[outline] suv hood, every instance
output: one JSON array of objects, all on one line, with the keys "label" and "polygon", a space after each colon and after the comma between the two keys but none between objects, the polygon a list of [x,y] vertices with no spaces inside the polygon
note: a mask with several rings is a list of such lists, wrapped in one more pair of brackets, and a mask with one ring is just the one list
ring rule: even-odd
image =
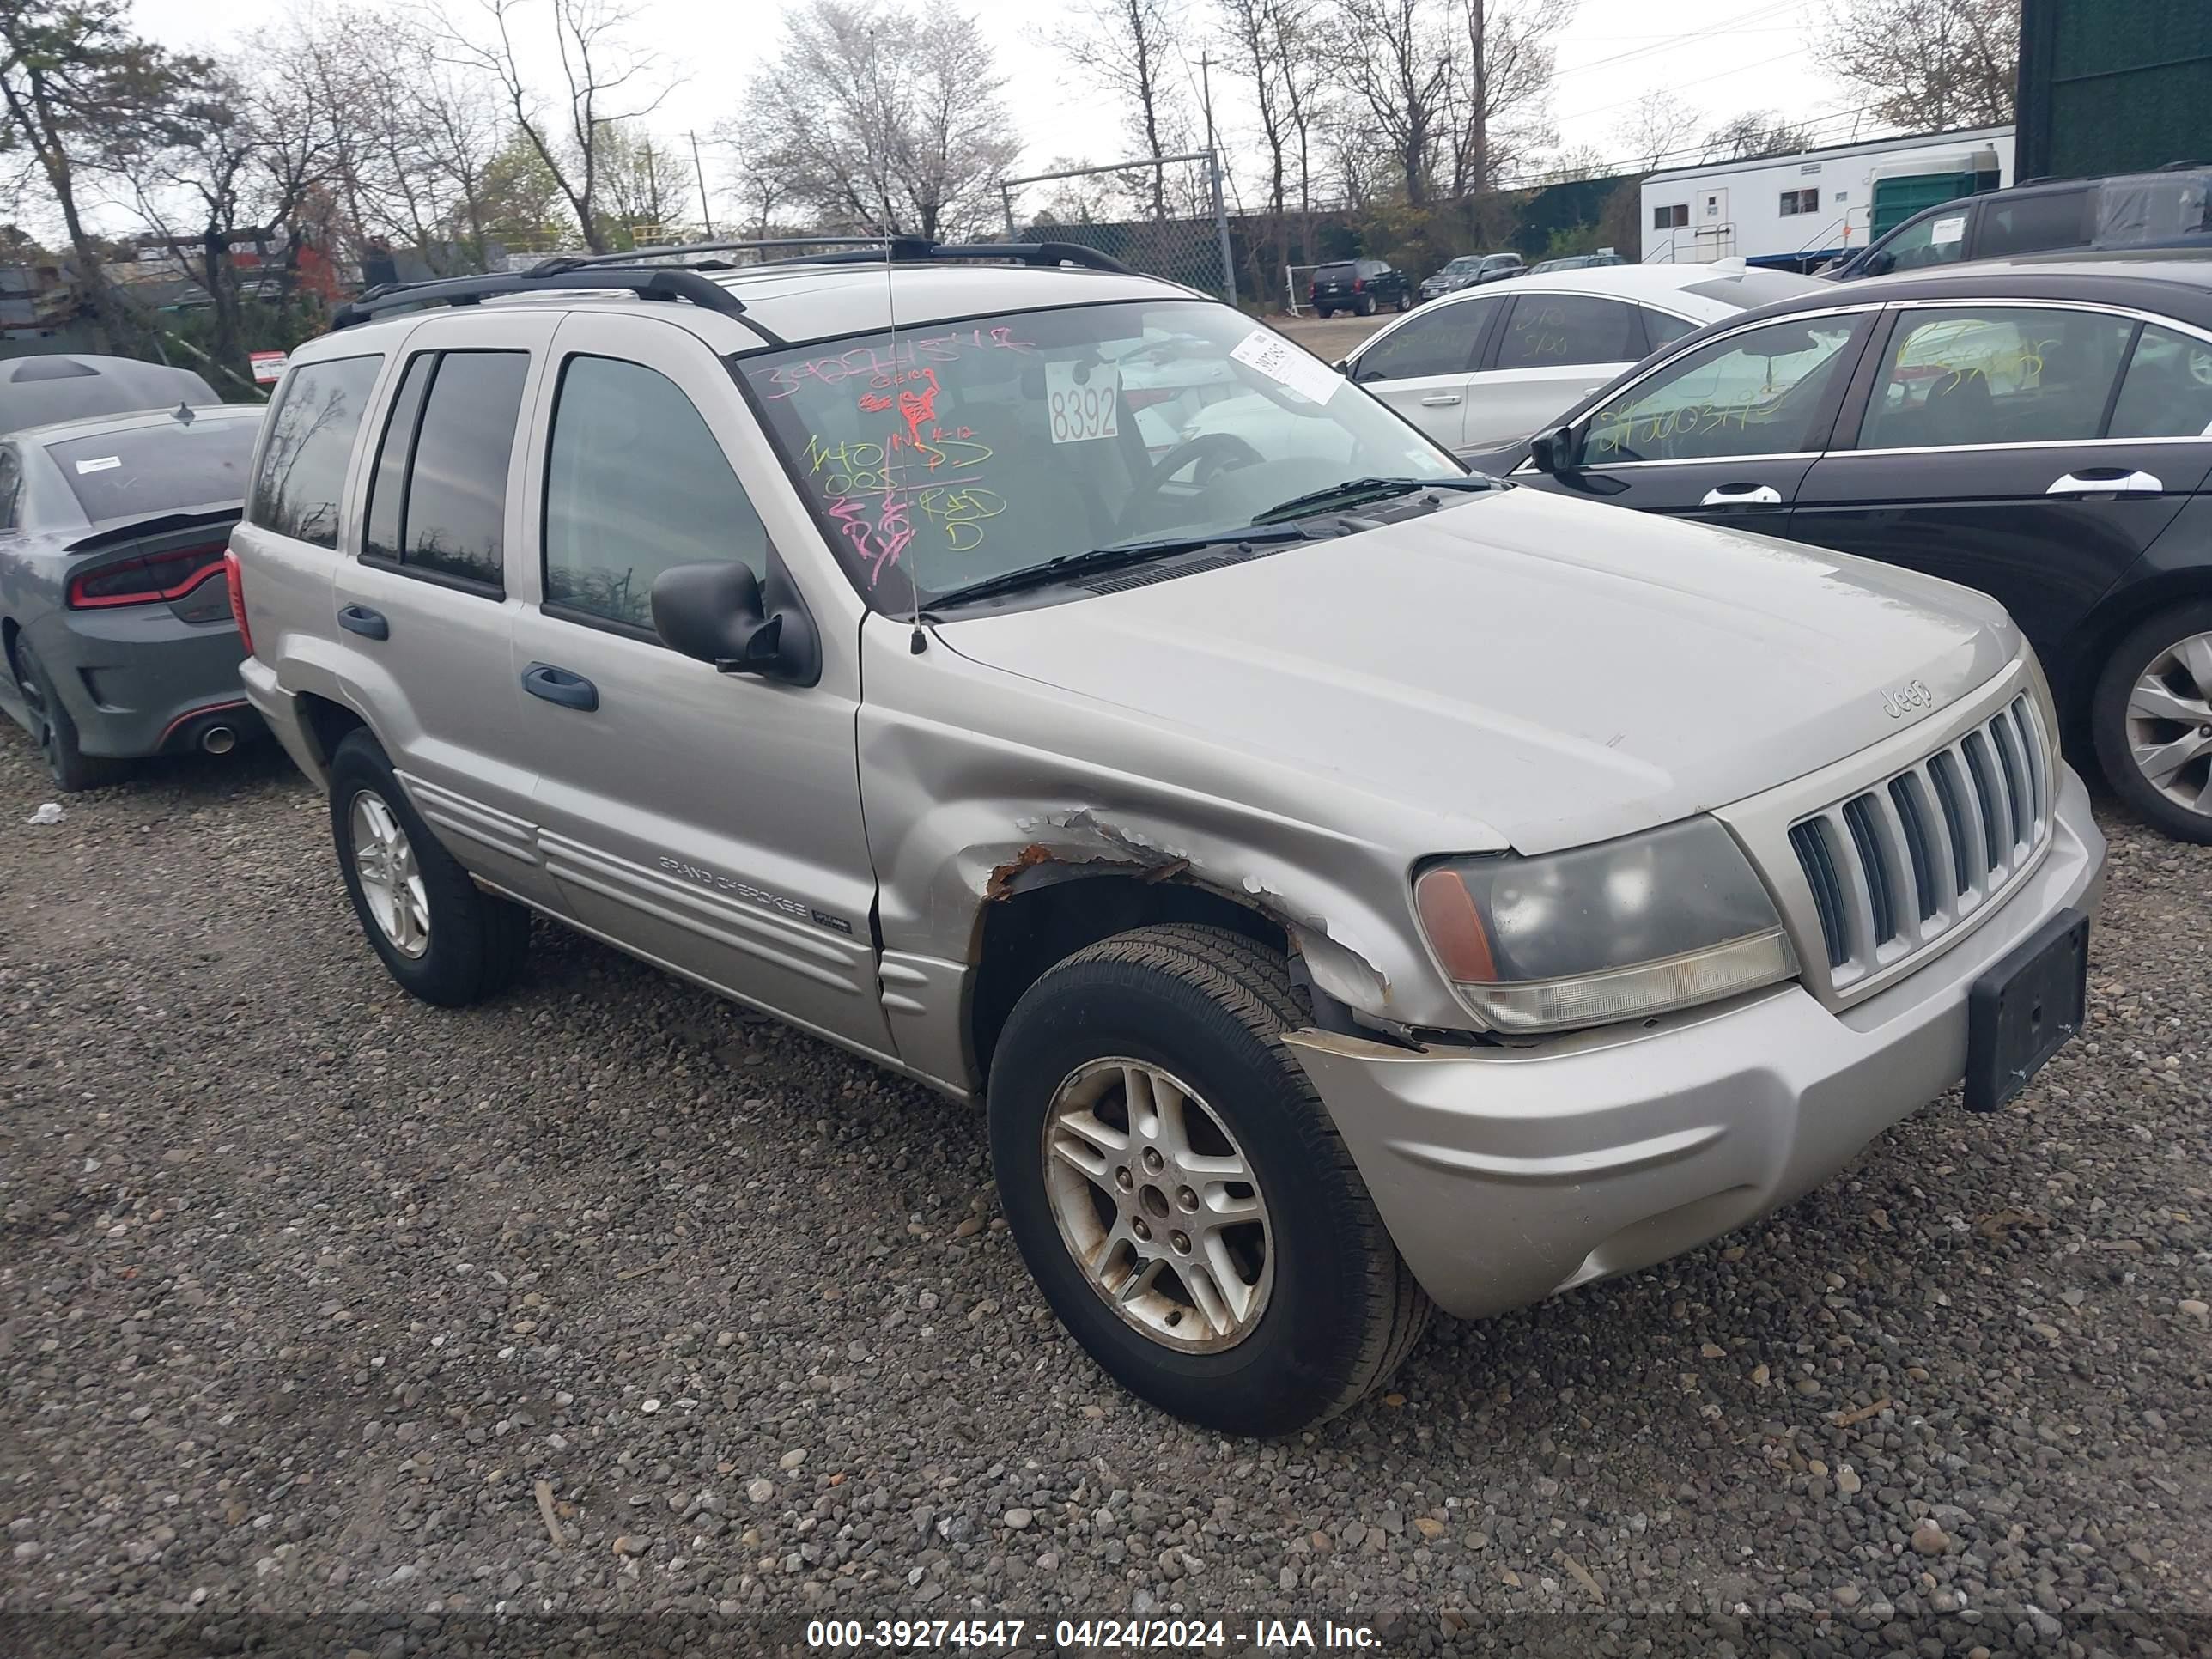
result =
[{"label": "suv hood", "polygon": [[1401,801],[1424,820],[1455,819],[1460,843],[1408,848],[1413,854],[1510,847],[1529,854],[1613,837],[1735,801],[1836,762],[1939,710],[1998,673],[2021,649],[2018,632],[1994,599],[1942,581],[1796,544],[1512,489],[1385,526],[1123,592],[940,626],[943,640],[970,659],[1141,714],[1197,742],[1310,773],[1317,787]]}]

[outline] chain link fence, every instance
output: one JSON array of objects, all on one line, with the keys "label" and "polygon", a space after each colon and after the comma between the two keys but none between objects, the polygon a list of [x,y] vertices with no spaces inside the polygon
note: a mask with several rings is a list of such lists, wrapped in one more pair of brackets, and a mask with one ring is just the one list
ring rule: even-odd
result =
[{"label": "chain link fence", "polygon": [[1000,181],[1008,240],[1029,242],[1064,241],[1094,248],[1138,270],[1219,295],[1234,305],[1238,297],[1218,158],[1210,151],[1120,162]]}]

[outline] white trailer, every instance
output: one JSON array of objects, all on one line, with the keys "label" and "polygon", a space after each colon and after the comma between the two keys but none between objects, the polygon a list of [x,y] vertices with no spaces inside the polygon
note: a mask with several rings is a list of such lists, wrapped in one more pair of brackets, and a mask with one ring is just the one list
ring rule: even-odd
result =
[{"label": "white trailer", "polygon": [[[1806,269],[1867,243],[1887,226],[1872,224],[1877,183],[1894,195],[1906,179],[1996,173],[1996,188],[2014,184],[2014,127],[2001,125],[1833,146],[1792,155],[1656,173],[1642,183],[1643,259],[1646,262],[1706,263],[1725,258]],[[1936,200],[1972,190],[1937,185]]]}]

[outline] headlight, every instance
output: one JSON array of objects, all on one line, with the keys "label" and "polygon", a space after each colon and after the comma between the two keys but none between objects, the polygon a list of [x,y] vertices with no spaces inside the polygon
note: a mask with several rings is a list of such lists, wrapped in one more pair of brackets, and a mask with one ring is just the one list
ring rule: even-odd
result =
[{"label": "headlight", "polygon": [[1509,1033],[1535,1033],[1620,1020],[1708,1001],[1796,976],[1799,965],[1771,900],[1734,840],[1715,819],[1698,817],[1630,837],[1538,858],[1503,855],[1455,860],[1430,866],[1414,882],[1415,908],[1432,951],[1468,1006],[1492,1030]]}]

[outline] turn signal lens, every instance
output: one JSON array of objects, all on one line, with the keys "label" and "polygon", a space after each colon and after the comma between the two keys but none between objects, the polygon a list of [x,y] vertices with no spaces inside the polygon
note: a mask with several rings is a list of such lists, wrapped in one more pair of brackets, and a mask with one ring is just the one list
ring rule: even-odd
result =
[{"label": "turn signal lens", "polygon": [[231,611],[246,655],[252,656],[254,648],[246,610],[242,585],[242,568],[235,553],[226,548],[222,557]]}]

